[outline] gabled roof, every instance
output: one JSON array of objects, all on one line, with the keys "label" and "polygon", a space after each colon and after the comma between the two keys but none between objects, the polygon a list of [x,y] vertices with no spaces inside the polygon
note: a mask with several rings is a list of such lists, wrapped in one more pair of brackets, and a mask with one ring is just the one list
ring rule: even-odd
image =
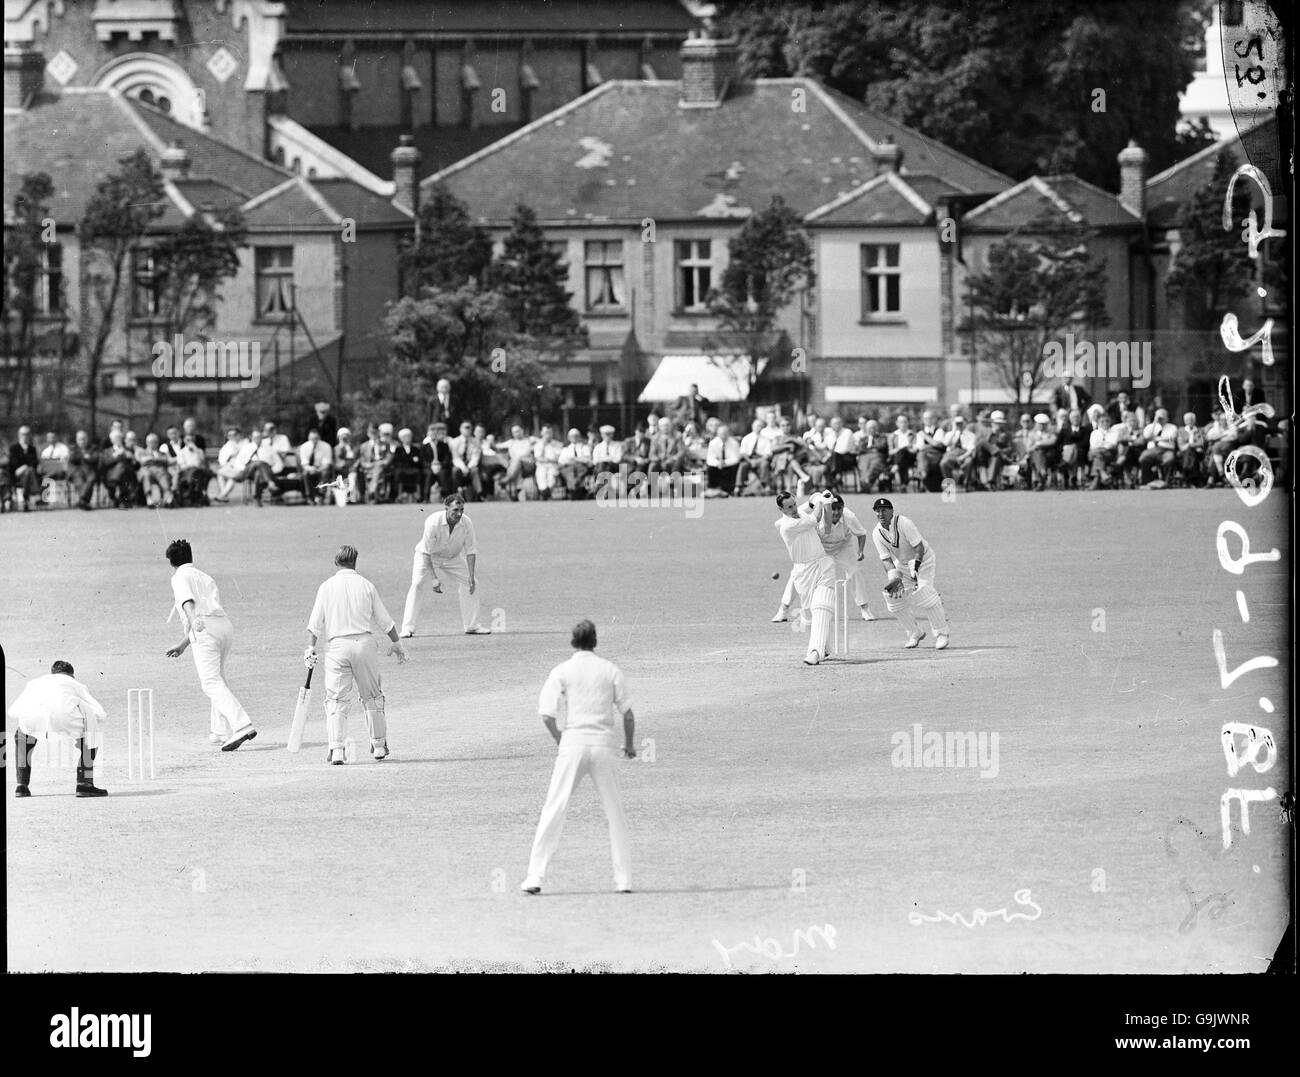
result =
[{"label": "gabled roof", "polygon": [[598,3],[580,0],[511,0],[507,3],[484,3],[479,0],[386,0],[380,5],[352,0],[287,5],[286,36],[319,36],[384,32],[385,36],[433,34],[455,35],[469,33],[515,37],[527,34],[559,33],[564,35],[619,32],[626,34],[678,31],[682,36],[700,24],[679,0],[602,0]]},{"label": "gabled roof", "polygon": [[970,227],[982,230],[1009,231],[1023,226],[1044,215],[1059,218],[1063,223],[1082,224],[1095,228],[1140,227],[1141,221],[1137,214],[1123,206],[1115,196],[1072,175],[1034,176],[1001,193],[966,214],[965,220]]},{"label": "gabled roof", "polygon": [[933,217],[933,208],[907,183],[906,178],[892,172],[886,172],[806,215],[805,220],[808,224],[829,225],[919,225],[927,223]]},{"label": "gabled roof", "polygon": [[206,204],[220,211],[240,207],[250,228],[336,226],[344,217],[356,220],[358,228],[408,228],[411,215],[348,179],[309,181],[285,169],[255,157],[207,133],[180,124],[157,109],[125,97],[113,89],[66,88],[61,94],[40,94],[25,110],[4,114],[4,204],[8,216],[24,173],[44,171],[52,178],[56,190],[50,204],[51,215],[64,225],[80,222],[99,182],[115,169],[120,158],[143,147],[158,167],[164,149],[174,140],[184,147],[191,161],[188,178],[164,181],[167,204],[152,228],[165,230],[176,227]]},{"label": "gabled roof", "polygon": [[[486,223],[505,223],[521,200],[534,207],[540,220],[551,223],[638,223],[648,216],[660,221],[742,219],[780,195],[801,215],[862,186],[882,170],[874,155],[882,149],[884,136],[893,136],[904,151],[904,179],[912,151],[929,172],[958,186],[992,193],[1010,186],[1012,181],[900,126],[878,124],[875,114],[805,78],[756,80],[737,84],[718,108],[681,110],[679,81],[610,81],[423,181],[423,188],[441,182]],[[876,126],[876,134],[863,128],[859,118]]]},{"label": "gabled roof", "polygon": [[[1152,224],[1161,227],[1175,227],[1179,221],[1184,207],[1191,203],[1195,195],[1212,181],[1216,162],[1220,153],[1227,151],[1238,165],[1251,160],[1260,160],[1275,144],[1277,136],[1277,120],[1274,116],[1262,122],[1242,135],[1234,135],[1210,145],[1150,178],[1146,185],[1148,214]],[[1277,212],[1285,203],[1285,191],[1274,191],[1275,220],[1285,220],[1285,212]],[[1247,184],[1247,189],[1254,195],[1254,184]]]}]

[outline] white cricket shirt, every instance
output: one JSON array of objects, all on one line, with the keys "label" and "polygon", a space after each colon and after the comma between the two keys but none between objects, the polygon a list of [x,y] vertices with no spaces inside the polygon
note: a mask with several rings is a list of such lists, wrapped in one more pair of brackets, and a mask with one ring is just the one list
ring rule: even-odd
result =
[{"label": "white cricket shirt", "polygon": [[923,544],[923,540],[915,524],[907,517],[897,513],[891,521],[891,526],[887,530],[878,524],[871,534],[881,559],[891,558],[899,565],[916,559],[918,555],[918,548]]},{"label": "white cricket shirt", "polygon": [[797,564],[817,561],[826,555],[820,539],[816,519],[811,515],[802,513],[795,517],[782,516],[774,524],[786,546],[793,563]]},{"label": "white cricket shirt", "polygon": [[184,613],[183,606],[186,601],[193,600],[195,604],[195,616],[224,615],[217,586],[212,578],[191,564],[185,564],[176,569],[170,579],[175,601],[175,607],[178,613]]},{"label": "white cricket shirt", "polygon": [[353,569],[340,568],[334,575],[320,585],[307,627],[318,639],[327,641],[336,637],[364,635],[374,632],[385,635],[396,625],[393,618],[389,615],[372,583]]},{"label": "white cricket shirt", "polygon": [[618,748],[622,746],[621,733],[614,722],[631,708],[631,700],[623,673],[617,666],[590,651],[578,650],[572,657],[552,669],[540,693],[538,714],[564,720],[561,743]]},{"label": "white cricket shirt", "polygon": [[415,547],[415,552],[428,555],[437,560],[448,561],[464,555],[477,555],[476,534],[469,516],[463,513],[453,530],[448,526],[446,509],[432,514],[426,521],[422,537]]}]

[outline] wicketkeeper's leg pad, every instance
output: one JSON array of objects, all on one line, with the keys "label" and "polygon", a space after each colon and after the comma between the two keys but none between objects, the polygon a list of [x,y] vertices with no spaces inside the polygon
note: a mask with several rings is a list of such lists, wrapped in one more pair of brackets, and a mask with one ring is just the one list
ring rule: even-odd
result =
[{"label": "wicketkeeper's leg pad", "polygon": [[912,597],[905,593],[901,593],[895,597],[886,596],[886,607],[896,618],[899,624],[909,636],[915,634],[918,630],[912,607]]},{"label": "wicketkeeper's leg pad", "polygon": [[949,631],[949,626],[940,596],[931,583],[921,583],[912,596],[912,601],[916,609],[924,612],[928,618],[933,631],[937,634],[947,635]]}]

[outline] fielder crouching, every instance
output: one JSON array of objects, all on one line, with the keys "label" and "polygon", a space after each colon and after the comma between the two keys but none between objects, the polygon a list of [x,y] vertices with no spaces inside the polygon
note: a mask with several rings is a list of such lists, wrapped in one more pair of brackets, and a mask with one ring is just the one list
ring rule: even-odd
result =
[{"label": "fielder crouching", "polygon": [[389,756],[385,710],[374,630],[387,635],[393,645],[389,651],[402,663],[409,658],[399,639],[395,622],[384,606],[373,584],[355,571],[359,551],[344,544],[333,559],[339,570],[319,587],[308,624],[309,644],[303,662],[311,669],[318,661],[317,640],[325,639],[325,706],[329,751],[326,762],[340,766],[346,761],[345,734],[354,683],[360,697],[374,758],[378,761]]},{"label": "fielder crouching", "polygon": [[75,794],[81,798],[107,796],[107,791],[93,785],[93,769],[98,750],[89,745],[99,741],[98,722],[106,718],[106,712],[82,684],[74,679],[74,669],[68,662],[60,660],[53,663],[50,674],[35,678],[28,682],[7,713],[18,723],[14,733],[16,768],[15,797],[30,797],[31,753],[40,738],[53,736],[71,738],[75,743],[78,755]]}]

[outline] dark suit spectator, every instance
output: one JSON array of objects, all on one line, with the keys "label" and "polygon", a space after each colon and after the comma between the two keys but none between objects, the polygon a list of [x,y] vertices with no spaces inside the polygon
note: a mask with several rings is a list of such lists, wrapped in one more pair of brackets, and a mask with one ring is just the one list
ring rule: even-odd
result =
[{"label": "dark suit spectator", "polygon": [[863,491],[868,493],[879,482],[886,489],[890,487],[889,455],[889,440],[887,435],[881,432],[877,420],[871,419],[864,422],[857,438],[858,459]]},{"label": "dark suit spectator", "polygon": [[1205,480],[1204,464],[1207,442],[1204,430],[1197,425],[1195,412],[1186,412],[1184,416],[1184,425],[1178,429],[1176,437],[1176,448],[1180,470],[1185,484],[1189,486],[1201,486]]},{"label": "dark suit spectator", "polygon": [[331,412],[331,406],[328,402],[322,401],[316,403],[313,408],[313,414],[306,424],[308,429],[316,428],[321,441],[333,447],[337,444],[339,427],[337,419]]},{"label": "dark suit spectator", "polygon": [[108,490],[115,506],[120,509],[128,509],[136,502],[138,487],[136,477],[138,464],[134,454],[125,444],[125,436],[120,430],[110,432],[110,445],[100,454],[100,469],[102,481]]},{"label": "dark suit spectator", "polygon": [[196,421],[192,418],[187,418],[183,421],[181,434],[183,443],[185,438],[192,437],[196,446],[201,450],[206,451],[207,447],[205,438],[198,432]]},{"label": "dark suit spectator", "polygon": [[649,468],[650,472],[683,472],[686,466],[687,454],[682,438],[673,428],[672,420],[666,418],[659,419],[656,434],[651,438]]},{"label": "dark suit spectator", "polygon": [[410,428],[402,427],[397,434],[397,440],[392,449],[392,476],[394,493],[398,501],[417,500],[422,483],[422,461],[420,452],[413,440],[413,432]]},{"label": "dark suit spectator", "polygon": [[1081,413],[1085,412],[1091,402],[1091,395],[1071,377],[1065,377],[1061,385],[1053,392],[1053,403],[1058,409],[1077,410]]},{"label": "dark suit spectator", "polygon": [[1106,412],[1110,416],[1113,425],[1124,422],[1124,413],[1134,409],[1128,393],[1120,391],[1116,396],[1106,407]]},{"label": "dark suit spectator", "polygon": [[12,491],[22,495],[21,500],[23,512],[30,511],[32,500],[39,500],[41,485],[39,462],[39,452],[35,445],[30,428],[25,425],[19,428],[17,439],[9,448],[8,471]]},{"label": "dark suit spectator", "polygon": [[459,429],[455,412],[459,402],[453,397],[451,383],[447,378],[437,380],[434,397],[430,403],[430,422],[444,422],[448,430]]},{"label": "dark suit spectator", "polygon": [[[124,425],[122,421],[116,419],[111,421],[109,432],[101,441],[99,447],[101,451],[112,446],[112,437],[115,432],[123,436],[125,435]],[[179,445],[179,431],[174,427],[168,429],[169,435],[175,435],[177,445]]]},{"label": "dark suit spectator", "polygon": [[453,452],[447,437],[447,426],[441,422],[434,422],[428,426],[427,435],[419,447],[422,471],[420,498],[423,503],[429,501],[433,485],[437,484],[440,501],[455,491],[453,480]]},{"label": "dark suit spectator", "polygon": [[1058,447],[1060,455],[1060,465],[1067,488],[1077,488],[1080,483],[1080,476],[1085,468],[1090,446],[1091,429],[1083,421],[1079,409],[1073,409],[1068,412],[1067,422],[1058,432]]},{"label": "dark suit spectator", "polygon": [[707,409],[710,404],[709,400],[700,394],[698,385],[691,383],[688,393],[678,398],[674,406],[672,417],[677,425],[684,428],[688,424],[693,423],[698,429],[704,427],[707,419]]},{"label": "dark suit spectator", "polygon": [[387,503],[392,501],[395,495],[395,487],[392,481],[394,458],[393,427],[391,423],[383,423],[377,428],[371,426],[368,430],[370,436],[359,448],[359,465],[365,478],[366,501]]},{"label": "dark suit spectator", "polygon": [[983,445],[984,457],[988,469],[986,475],[989,488],[993,490],[1001,489],[1002,471],[1007,465],[1015,463],[1017,458],[1012,434],[1007,425],[1004,412],[999,410],[992,412],[989,421],[989,430]]},{"label": "dark suit spectator", "polygon": [[950,419],[948,430],[944,431],[940,426],[935,411],[926,409],[922,414],[921,427],[913,433],[913,448],[916,459],[916,468],[920,470],[924,487],[932,493],[940,489],[944,475],[941,464],[951,446],[952,439],[948,436],[956,429],[959,422],[964,425],[964,417],[958,413]]},{"label": "dark suit spectator", "polygon": [[73,493],[77,498],[78,507],[85,510],[90,510],[94,491],[99,479],[99,454],[91,446],[89,435],[84,429],[76,432],[74,444],[69,450],[69,479]]}]

